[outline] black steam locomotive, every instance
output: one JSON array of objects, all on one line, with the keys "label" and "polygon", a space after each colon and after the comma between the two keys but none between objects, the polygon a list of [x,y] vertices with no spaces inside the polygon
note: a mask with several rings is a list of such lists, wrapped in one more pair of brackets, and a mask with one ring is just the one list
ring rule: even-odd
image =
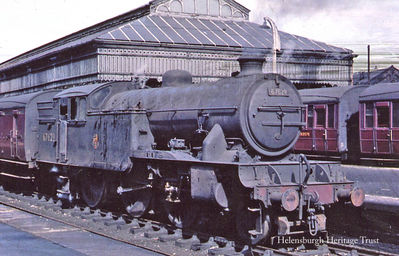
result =
[{"label": "black steam locomotive", "polygon": [[311,162],[303,155],[294,155],[290,153],[299,136],[301,128],[305,125],[305,109],[298,92],[289,80],[279,75],[262,73],[263,57],[240,57],[241,72],[238,76],[207,84],[193,85],[191,75],[183,71],[170,71],[164,74],[162,88],[137,89],[131,82],[114,82],[76,87],[60,91],[50,91],[0,99],[0,160],[2,170],[13,171],[1,175],[28,179],[33,178],[38,189],[47,193],[57,193],[58,197],[68,200],[82,199],[89,207],[96,207],[121,197],[128,214],[138,217],[143,216],[149,209],[162,210],[173,224],[179,227],[189,226],[205,206],[234,216],[236,229],[242,240],[254,244],[272,235],[288,235],[293,233],[306,232],[313,234],[326,229],[325,207],[341,202],[351,201],[353,205],[360,206],[364,199],[364,192],[346,179],[339,169],[339,164],[332,162]]}]

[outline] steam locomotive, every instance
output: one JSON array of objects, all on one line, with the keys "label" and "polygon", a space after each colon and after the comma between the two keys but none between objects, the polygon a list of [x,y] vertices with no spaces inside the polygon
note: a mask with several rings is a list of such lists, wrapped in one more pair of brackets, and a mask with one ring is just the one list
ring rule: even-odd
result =
[{"label": "steam locomotive", "polygon": [[256,244],[273,235],[288,235],[301,232],[315,234],[326,229],[325,208],[341,202],[347,202],[359,207],[364,201],[364,191],[343,176],[338,163],[308,161],[304,155],[292,155],[291,151],[299,136],[301,128],[305,125],[305,107],[297,90],[289,80],[277,74],[262,74],[263,56],[242,56],[239,60],[241,68],[240,75],[212,83],[193,85],[191,75],[184,71],[169,71],[164,74],[162,88],[137,89],[131,82],[112,82],[75,87],[64,90],[47,91],[0,99],[0,163],[3,177],[32,180],[39,191],[57,195],[64,200],[83,200],[89,207],[97,207],[120,198],[128,214],[140,218],[151,209],[164,213],[173,225],[184,228],[192,225],[205,206],[217,212],[232,216],[239,238],[250,244]]}]

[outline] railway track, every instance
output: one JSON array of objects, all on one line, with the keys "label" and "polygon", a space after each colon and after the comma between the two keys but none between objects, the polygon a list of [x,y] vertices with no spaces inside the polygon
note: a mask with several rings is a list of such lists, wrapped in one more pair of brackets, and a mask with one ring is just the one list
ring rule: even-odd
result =
[{"label": "railway track", "polygon": [[164,255],[186,255],[190,256],[209,255],[224,255],[228,256],[233,255],[255,256],[266,255],[289,255],[293,256],[314,255],[378,255],[387,256],[396,254],[376,250],[342,244],[327,243],[310,249],[303,246],[296,246],[289,248],[282,248],[278,249],[262,246],[258,246],[251,248],[237,244],[235,241],[229,238],[211,235],[205,233],[176,229],[171,226],[157,221],[145,219],[133,219],[129,216],[104,210],[94,210],[87,207],[74,206],[73,208],[63,208],[61,201],[55,201],[51,198],[47,198],[36,194],[30,195],[18,194],[7,191],[0,187],[0,203],[4,205],[59,222],[112,239],[139,247],[152,252]]}]

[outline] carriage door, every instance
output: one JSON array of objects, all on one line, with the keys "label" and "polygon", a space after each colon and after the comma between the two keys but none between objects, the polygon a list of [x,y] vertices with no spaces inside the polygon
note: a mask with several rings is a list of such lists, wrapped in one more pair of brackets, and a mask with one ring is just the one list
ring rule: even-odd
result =
[{"label": "carriage door", "polygon": [[9,133],[10,139],[10,156],[13,158],[18,158],[18,129],[17,125],[18,111],[16,110],[15,109],[12,113],[12,130],[10,130],[10,135]]},{"label": "carriage door", "polygon": [[66,162],[67,160],[67,129],[68,103],[67,98],[62,98],[60,99],[59,108],[60,108],[59,117],[60,120],[57,126],[58,138],[57,155],[57,159],[61,162]]},{"label": "carriage door", "polygon": [[389,102],[377,102],[375,105],[376,124],[375,135],[376,152],[379,154],[389,154],[391,150],[390,149],[391,140],[392,134],[392,130],[390,129],[391,125],[390,104]]},{"label": "carriage door", "polygon": [[338,117],[337,112],[337,104],[328,104],[327,107],[327,119],[325,132],[325,136],[326,150],[328,151],[337,152],[338,150],[338,140],[337,121]]},{"label": "carriage door", "polygon": [[314,130],[314,142],[315,150],[318,151],[326,151],[326,141],[327,137],[326,128],[326,105],[322,104],[324,105],[314,105],[314,119],[315,117],[314,125],[315,123]]},{"label": "carriage door", "polygon": [[399,102],[392,102],[392,119],[391,138],[391,149],[393,154],[399,155]]}]

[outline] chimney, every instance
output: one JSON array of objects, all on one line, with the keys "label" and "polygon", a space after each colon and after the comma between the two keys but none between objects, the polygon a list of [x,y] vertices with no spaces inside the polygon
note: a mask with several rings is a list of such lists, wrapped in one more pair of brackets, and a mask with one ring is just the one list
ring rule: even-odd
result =
[{"label": "chimney", "polygon": [[244,76],[256,74],[262,74],[263,72],[263,65],[265,61],[265,57],[260,55],[242,55],[238,60],[240,65],[240,69],[241,69],[239,76]]}]

